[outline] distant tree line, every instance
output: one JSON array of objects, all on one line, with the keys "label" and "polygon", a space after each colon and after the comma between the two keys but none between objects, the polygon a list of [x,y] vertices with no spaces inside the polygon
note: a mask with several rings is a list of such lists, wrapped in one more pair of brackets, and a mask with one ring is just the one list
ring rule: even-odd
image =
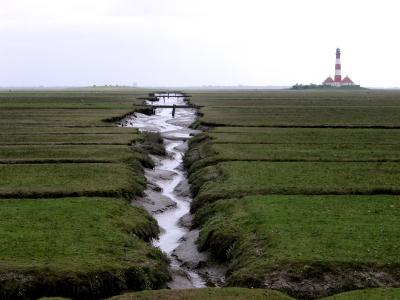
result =
[{"label": "distant tree line", "polygon": [[309,89],[324,88],[327,86],[321,85],[319,85],[311,83],[307,85],[300,84],[296,83],[296,84],[292,86],[292,89],[298,90]]}]

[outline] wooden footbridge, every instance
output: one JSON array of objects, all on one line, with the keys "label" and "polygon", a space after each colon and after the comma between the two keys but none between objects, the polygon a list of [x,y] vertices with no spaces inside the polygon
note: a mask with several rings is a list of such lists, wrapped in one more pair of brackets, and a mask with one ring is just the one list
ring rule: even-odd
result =
[{"label": "wooden footbridge", "polygon": [[[151,114],[152,115],[154,115],[157,108],[168,108],[172,109],[171,113],[174,118],[176,109],[180,108],[193,109],[199,108],[198,106],[191,104],[182,105],[148,104],[141,104],[139,105],[133,105],[136,107],[140,108],[141,110]],[[178,98],[183,98],[188,99],[189,96],[185,94],[182,92],[167,92],[161,91],[159,92],[151,93],[150,92],[149,97],[142,97],[137,99],[140,99],[145,100],[153,103],[156,102],[160,101],[160,99],[163,99],[171,97]]]},{"label": "wooden footbridge", "polygon": [[173,118],[175,116],[175,112],[177,108],[195,109],[199,107],[195,105],[153,105],[148,105],[144,104],[142,105],[135,105],[135,107],[137,107],[141,109],[146,111],[152,115],[154,115],[157,108],[168,108],[172,109],[171,113]]},{"label": "wooden footbridge", "polygon": [[150,93],[148,97],[139,97],[136,99],[145,100],[151,102],[156,102],[160,100],[161,99],[170,98],[168,97],[180,98],[189,99],[190,97],[190,95],[183,94],[179,93],[163,93],[159,92],[161,93]]}]

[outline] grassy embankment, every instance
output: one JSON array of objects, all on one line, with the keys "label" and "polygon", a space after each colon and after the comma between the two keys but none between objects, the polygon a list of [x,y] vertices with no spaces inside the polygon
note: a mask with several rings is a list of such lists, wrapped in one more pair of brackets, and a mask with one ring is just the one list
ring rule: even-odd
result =
[{"label": "grassy embankment", "polygon": [[204,250],[209,249],[218,257],[229,262],[227,286],[259,287],[279,289],[296,297],[317,298],[348,290],[370,287],[400,286],[400,226],[397,220],[400,213],[399,189],[400,175],[400,93],[392,91],[299,91],[244,92],[193,92],[191,101],[201,107],[198,125],[212,126],[207,132],[193,139],[185,159],[195,197],[192,207],[195,217],[195,225],[200,227],[199,247]]},{"label": "grassy embankment", "polygon": [[376,288],[374,289],[369,289],[347,292],[335,295],[330,297],[324,298],[324,300],[354,300],[352,299],[361,300],[396,300],[400,298],[400,288]]},{"label": "grassy embankment", "polygon": [[[242,300],[247,299],[278,300],[293,299],[288,296],[275,291],[260,289],[230,288],[213,289],[210,288],[206,289],[184,290],[170,290],[148,291],[128,293],[110,298],[112,300],[133,300],[140,299],[144,300],[149,299],[155,300],[159,299],[166,300],[195,300],[199,299],[222,300]],[[326,298],[321,298],[321,300],[397,300],[400,296],[400,289],[392,288],[376,288],[372,289],[366,289],[342,293]],[[39,300],[61,300],[67,298],[42,298]]]},{"label": "grassy embankment", "polygon": [[244,300],[248,299],[261,300],[287,300],[294,299],[276,291],[257,289],[233,288],[224,288],[220,289],[214,288],[203,288],[205,289],[179,290],[170,290],[150,291],[146,291],[133,293],[129,293],[111,298],[111,300],[129,300],[133,299],[150,300],[205,300],[203,299],[212,300]]},{"label": "grassy embankment", "polygon": [[155,221],[143,210],[129,205],[127,200],[142,193],[145,183],[142,165],[152,165],[146,153],[131,146],[133,141],[143,141],[143,136],[133,129],[115,127],[114,123],[104,120],[114,120],[133,111],[133,104],[140,102],[135,97],[146,95],[144,91],[71,91],[29,92],[0,92],[0,189],[0,256],[0,299],[35,298],[42,296],[64,296],[78,298],[98,298],[113,295],[127,289],[136,290],[163,287],[168,278],[167,263],[162,254],[148,244],[149,240],[158,235],[159,230]]}]

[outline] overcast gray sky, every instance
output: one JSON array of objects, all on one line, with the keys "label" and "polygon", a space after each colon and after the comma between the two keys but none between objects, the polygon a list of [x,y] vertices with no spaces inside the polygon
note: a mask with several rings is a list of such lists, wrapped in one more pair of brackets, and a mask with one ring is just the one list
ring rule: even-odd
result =
[{"label": "overcast gray sky", "polygon": [[0,86],[77,86],[97,84],[124,84],[131,85],[135,82],[142,86],[182,86],[205,85],[291,85],[295,83],[320,83],[329,75],[334,75],[335,49],[340,46],[342,52],[342,75],[349,75],[355,82],[365,86],[400,86],[400,41],[399,37],[400,21],[400,5],[398,0],[359,1],[355,0],[275,0],[35,0],[0,0]]}]

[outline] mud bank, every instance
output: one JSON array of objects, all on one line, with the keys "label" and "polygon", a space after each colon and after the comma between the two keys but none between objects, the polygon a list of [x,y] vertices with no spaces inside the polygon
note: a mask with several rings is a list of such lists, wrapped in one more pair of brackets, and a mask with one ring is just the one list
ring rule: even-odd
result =
[{"label": "mud bank", "polygon": [[166,275],[163,270],[165,268],[160,263],[160,270],[154,267],[149,268],[135,267],[125,269],[83,273],[69,272],[60,272],[55,270],[43,269],[25,270],[27,271],[15,270],[9,270],[0,274],[0,299],[8,300],[17,299],[25,300],[28,299],[38,299],[44,296],[58,296],[67,297],[73,299],[100,299],[112,296],[120,293],[128,289],[138,291],[150,288],[154,289],[163,288]]},{"label": "mud bank", "polygon": [[[172,108],[157,108],[154,115],[136,113],[134,117],[129,117],[120,125],[137,128],[142,132],[160,133],[165,149],[165,155],[150,155],[154,163],[154,168],[144,170],[148,185],[143,197],[132,201],[133,205],[142,206],[155,217],[160,227],[161,234],[158,240],[154,241],[154,245],[167,254],[170,260],[170,271],[172,279],[168,284],[168,288],[199,288],[208,285],[218,285],[224,280],[225,268],[216,265],[210,261],[208,253],[199,253],[195,244],[199,233],[197,230],[190,230],[192,219],[190,213],[191,193],[183,163],[183,157],[188,148],[188,140],[201,131],[189,128],[189,126],[196,121],[196,110],[191,108],[177,108],[173,117]],[[168,93],[170,94],[154,94],[159,101],[150,101],[154,105],[185,105],[185,100],[181,94]]]}]

